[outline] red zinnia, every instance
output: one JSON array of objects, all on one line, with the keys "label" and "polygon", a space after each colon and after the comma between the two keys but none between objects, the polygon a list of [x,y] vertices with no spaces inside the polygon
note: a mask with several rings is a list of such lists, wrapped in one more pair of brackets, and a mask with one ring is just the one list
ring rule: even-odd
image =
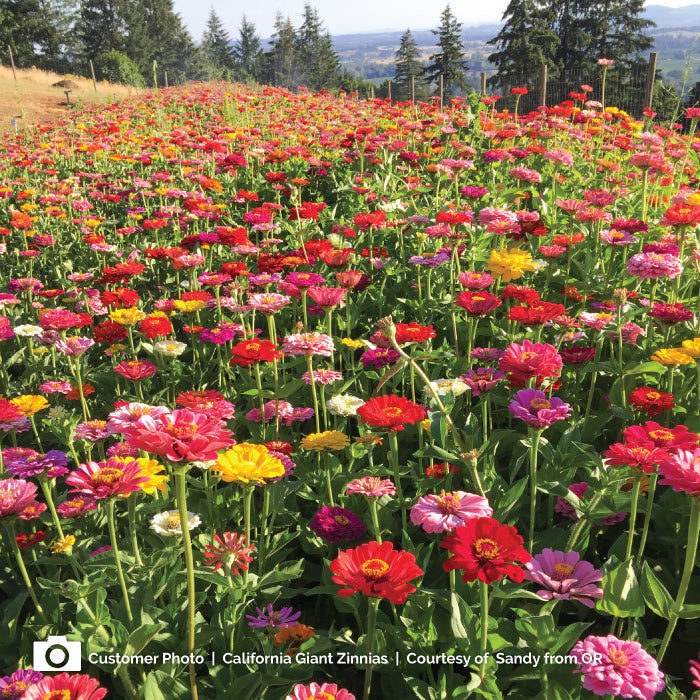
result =
[{"label": "red zinnia", "polygon": [[426,342],[430,339],[436,337],[436,333],[432,325],[428,326],[423,326],[414,321],[407,324],[403,323],[396,323],[396,341],[399,345],[410,342]]},{"label": "red zinnia", "polygon": [[363,405],[357,409],[357,415],[361,416],[361,421],[377,428],[386,428],[392,431],[400,431],[404,429],[405,424],[413,424],[425,419],[425,410],[420,406],[405,398],[394,395],[383,395],[369,400]]},{"label": "red zinnia", "polygon": [[447,548],[453,556],[443,563],[444,571],[450,571],[456,569],[464,570],[463,581],[468,582],[478,579],[488,584],[507,576],[516,582],[522,582],[524,578],[524,570],[515,563],[527,564],[532,556],[522,547],[523,539],[517,532],[515,527],[502,524],[492,518],[483,517],[470,519],[464,526],[457,527],[454,532],[441,542],[441,546]]},{"label": "red zinnia", "polygon": [[661,414],[665,411],[674,409],[675,405],[672,394],[661,392],[654,388],[647,386],[639,387],[632,391],[629,397],[629,403],[634,409],[645,413],[650,417]]},{"label": "red zinnia", "polygon": [[671,428],[666,428],[653,421],[648,421],[642,426],[630,426],[623,431],[623,437],[626,442],[634,445],[644,442],[652,442],[656,447],[667,450],[684,449],[693,449],[697,446],[699,435],[689,431],[685,425],[678,425]]},{"label": "red zinnia", "polygon": [[641,470],[648,474],[653,473],[657,465],[668,459],[669,453],[667,450],[658,448],[651,441],[642,441],[631,445],[624,443],[614,443],[605,451],[604,456],[607,460],[608,466],[627,466]]},{"label": "red zinnia", "polygon": [[409,593],[414,593],[417,588],[407,582],[425,573],[415,564],[415,556],[409,552],[394,550],[392,542],[368,542],[355,548],[339,552],[338,556],[330,565],[333,582],[346,586],[337,592],[342,597],[348,597],[359,592],[371,597],[385,598],[395,604],[401,604],[405,602]]},{"label": "red zinnia", "polygon": [[134,491],[140,490],[140,485],[149,479],[141,474],[141,467],[136,460],[128,461],[115,457],[111,457],[107,460],[102,462],[95,462],[89,461],[73,472],[66,478],[66,484],[77,488],[70,489],[70,493],[84,493],[99,499],[120,495],[125,496]]},{"label": "red zinnia", "polygon": [[232,347],[231,352],[233,356],[229,363],[232,365],[238,365],[242,367],[246,367],[251,365],[255,362],[271,362],[282,357],[281,353],[276,349],[274,343],[268,340],[261,341],[256,339],[242,341]]},{"label": "red zinnia", "polygon": [[153,316],[145,318],[141,321],[138,327],[139,332],[143,334],[146,338],[151,339],[168,336],[173,330],[172,324],[168,318],[164,316]]},{"label": "red zinnia", "polygon": [[469,316],[483,317],[491,311],[502,305],[502,302],[497,296],[484,291],[465,291],[458,295],[455,301],[456,305],[466,310]]},{"label": "red zinnia", "polygon": [[565,308],[562,304],[539,301],[529,307],[523,306],[514,306],[508,313],[506,318],[520,322],[530,326],[542,325],[549,321],[554,320],[567,312]]}]

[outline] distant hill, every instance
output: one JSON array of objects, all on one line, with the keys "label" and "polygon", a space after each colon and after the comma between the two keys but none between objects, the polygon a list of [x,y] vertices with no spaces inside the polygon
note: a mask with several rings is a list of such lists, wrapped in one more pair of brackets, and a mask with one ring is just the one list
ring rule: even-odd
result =
[{"label": "distant hill", "polygon": [[700,28],[700,4],[694,4],[679,8],[674,8],[661,5],[650,5],[645,8],[644,16],[656,23],[658,28],[679,28],[683,29]]}]

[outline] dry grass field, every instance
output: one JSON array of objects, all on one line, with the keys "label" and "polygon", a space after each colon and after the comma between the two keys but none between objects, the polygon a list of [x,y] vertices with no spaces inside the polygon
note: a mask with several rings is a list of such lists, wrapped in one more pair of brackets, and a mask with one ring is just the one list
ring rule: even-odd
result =
[{"label": "dry grass field", "polygon": [[59,118],[75,108],[66,105],[65,87],[54,87],[54,84],[63,80],[69,80],[78,87],[73,87],[69,96],[71,104],[79,106],[90,103],[108,103],[141,92],[138,88],[98,81],[96,92],[92,80],[68,75],[60,75],[34,68],[28,69],[16,69],[17,79],[13,78],[12,68],[0,65],[0,133],[13,130],[12,119],[16,121],[16,127],[19,132],[28,125],[48,121]]}]

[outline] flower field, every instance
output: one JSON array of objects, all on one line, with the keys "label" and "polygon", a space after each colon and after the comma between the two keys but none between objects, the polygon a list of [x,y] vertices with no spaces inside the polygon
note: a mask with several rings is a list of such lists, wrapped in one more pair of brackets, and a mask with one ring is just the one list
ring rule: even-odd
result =
[{"label": "flower field", "polygon": [[700,527],[700,186],[695,129],[700,110],[689,109],[684,125],[659,125],[588,100],[587,85],[564,104],[525,115],[500,110],[495,97],[411,105],[213,83],[163,91],[84,111],[0,140],[0,511],[2,566],[0,573],[0,695],[4,700],[201,699],[321,700],[511,698],[691,698],[700,688],[700,576],[695,569]]}]

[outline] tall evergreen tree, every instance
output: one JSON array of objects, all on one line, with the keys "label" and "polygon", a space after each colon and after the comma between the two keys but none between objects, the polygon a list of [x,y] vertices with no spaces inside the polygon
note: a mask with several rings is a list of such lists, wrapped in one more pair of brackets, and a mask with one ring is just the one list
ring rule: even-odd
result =
[{"label": "tall evergreen tree", "polygon": [[449,3],[442,12],[440,25],[438,30],[433,30],[433,34],[438,36],[438,46],[440,51],[432,56],[429,64],[426,69],[427,77],[436,82],[441,74],[443,78],[444,99],[448,100],[453,96],[455,87],[466,92],[468,85],[465,73],[467,65],[463,57],[463,43],[460,36],[462,25],[452,13]]},{"label": "tall evergreen tree", "polygon": [[262,50],[260,40],[256,32],[255,25],[251,22],[243,15],[239,29],[239,37],[234,45],[232,53],[234,59],[236,78],[242,81],[255,81],[260,79],[261,75]]},{"label": "tall evergreen tree", "polygon": [[590,3],[585,0],[553,0],[549,5],[552,12],[552,27],[559,39],[559,43],[554,53],[554,64],[560,68],[570,68],[590,66],[595,57],[591,53],[593,41],[589,30],[599,19],[589,11]]},{"label": "tall evergreen tree", "polygon": [[82,43],[85,58],[94,60],[98,55],[111,51],[123,51],[125,47],[127,27],[125,19],[125,0],[82,0],[79,24],[79,33]]},{"label": "tall evergreen tree", "polygon": [[233,69],[233,57],[230,38],[221,20],[212,6],[202,38],[201,46],[204,57],[209,64],[215,77],[231,78],[228,72]]},{"label": "tall evergreen tree", "polygon": [[330,35],[324,28],[317,11],[307,2],[304,6],[303,22],[298,30],[295,45],[299,82],[312,91],[336,87],[340,67],[337,54],[335,53]]},{"label": "tall evergreen tree", "polygon": [[410,28],[401,36],[400,45],[395,54],[395,76],[394,80],[396,91],[395,98],[399,100],[407,100],[411,98],[411,79],[414,78],[415,100],[425,100],[428,96],[428,86],[425,80],[425,69],[419,58],[419,48],[410,30]]},{"label": "tall evergreen tree", "polygon": [[[545,7],[539,7],[535,0],[510,0],[502,18],[504,24],[499,34],[486,43],[495,46],[498,50],[488,56],[488,60],[497,66],[499,76],[506,74],[529,74],[535,72],[543,63],[547,63],[550,68],[554,68],[554,57],[559,41],[552,27],[554,16],[552,12]],[[498,76],[495,77],[494,83],[498,84]]]},{"label": "tall evergreen tree", "polygon": [[270,48],[265,55],[265,66],[264,77],[265,81],[277,86],[292,89],[299,84],[295,79],[296,47],[295,41],[296,31],[289,17],[285,18],[278,11],[276,15],[274,27],[275,31],[272,35]]}]

